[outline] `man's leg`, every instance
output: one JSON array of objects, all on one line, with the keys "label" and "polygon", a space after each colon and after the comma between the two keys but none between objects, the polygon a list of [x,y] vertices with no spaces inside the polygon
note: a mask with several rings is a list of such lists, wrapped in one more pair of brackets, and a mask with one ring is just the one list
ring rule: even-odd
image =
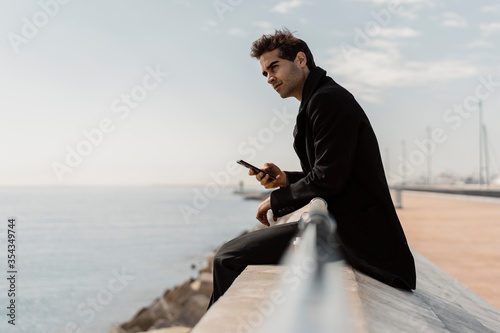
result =
[{"label": "man's leg", "polygon": [[247,265],[254,265],[277,264],[283,254],[290,244],[291,239],[297,232],[297,222],[293,222],[274,226],[248,233],[232,240],[222,246],[217,253],[214,259],[213,266],[213,293],[210,302],[209,307],[223,295],[240,273],[244,270]]}]

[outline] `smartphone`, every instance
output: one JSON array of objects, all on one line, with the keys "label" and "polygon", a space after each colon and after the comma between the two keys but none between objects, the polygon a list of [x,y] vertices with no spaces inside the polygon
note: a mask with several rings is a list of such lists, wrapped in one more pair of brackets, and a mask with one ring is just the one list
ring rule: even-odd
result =
[{"label": "smartphone", "polygon": [[[259,173],[261,172],[265,174],[265,175],[268,174],[264,171],[242,160],[238,160],[237,163],[249,169],[252,169],[255,173]],[[270,175],[269,175],[269,179],[273,181],[277,179],[276,178]]]}]

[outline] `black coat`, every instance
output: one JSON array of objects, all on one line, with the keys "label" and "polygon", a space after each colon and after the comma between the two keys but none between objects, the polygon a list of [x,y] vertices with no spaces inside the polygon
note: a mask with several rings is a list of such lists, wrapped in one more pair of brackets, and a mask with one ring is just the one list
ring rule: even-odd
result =
[{"label": "black coat", "polygon": [[299,209],[315,197],[321,197],[327,201],[329,211],[337,221],[337,231],[347,259],[354,267],[390,285],[415,290],[416,278],[414,261],[393,204],[384,172],[376,136],[365,113],[350,93],[329,77],[323,69],[316,67],[308,76],[304,86],[301,103],[294,132],[294,147],[302,166],[302,172],[286,172],[290,185],[273,191],[271,195],[271,206],[275,216],[279,217]]}]

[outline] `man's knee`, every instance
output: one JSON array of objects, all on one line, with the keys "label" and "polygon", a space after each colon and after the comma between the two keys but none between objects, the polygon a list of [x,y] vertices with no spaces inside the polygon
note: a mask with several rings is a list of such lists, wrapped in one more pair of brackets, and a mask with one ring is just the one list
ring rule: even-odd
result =
[{"label": "man's knee", "polygon": [[215,255],[213,261],[213,268],[215,269],[222,266],[222,262],[223,260],[221,255],[220,254],[220,249],[223,247],[221,247],[217,253]]},{"label": "man's knee", "polygon": [[248,264],[246,259],[245,250],[241,248],[239,242],[234,242],[234,238],[233,240],[226,243],[219,248],[214,258],[213,265],[214,269],[220,268],[224,268],[232,270],[242,270]]},{"label": "man's knee", "polygon": [[220,267],[224,266],[224,263],[228,261],[231,257],[230,252],[228,248],[227,243],[226,243],[220,247],[216,253],[213,262],[213,266],[216,267]]}]

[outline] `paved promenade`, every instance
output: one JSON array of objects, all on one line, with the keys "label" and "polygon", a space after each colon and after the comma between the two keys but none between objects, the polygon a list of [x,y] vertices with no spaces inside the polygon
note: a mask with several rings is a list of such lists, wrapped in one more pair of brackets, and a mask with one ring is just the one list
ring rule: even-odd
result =
[{"label": "paved promenade", "polygon": [[[420,193],[403,191],[402,200],[403,208],[397,211],[406,234],[410,246],[494,306],[500,309],[500,289],[498,285],[500,281],[500,200],[475,198],[470,201],[460,196]],[[452,199],[461,197],[462,200]]]}]

